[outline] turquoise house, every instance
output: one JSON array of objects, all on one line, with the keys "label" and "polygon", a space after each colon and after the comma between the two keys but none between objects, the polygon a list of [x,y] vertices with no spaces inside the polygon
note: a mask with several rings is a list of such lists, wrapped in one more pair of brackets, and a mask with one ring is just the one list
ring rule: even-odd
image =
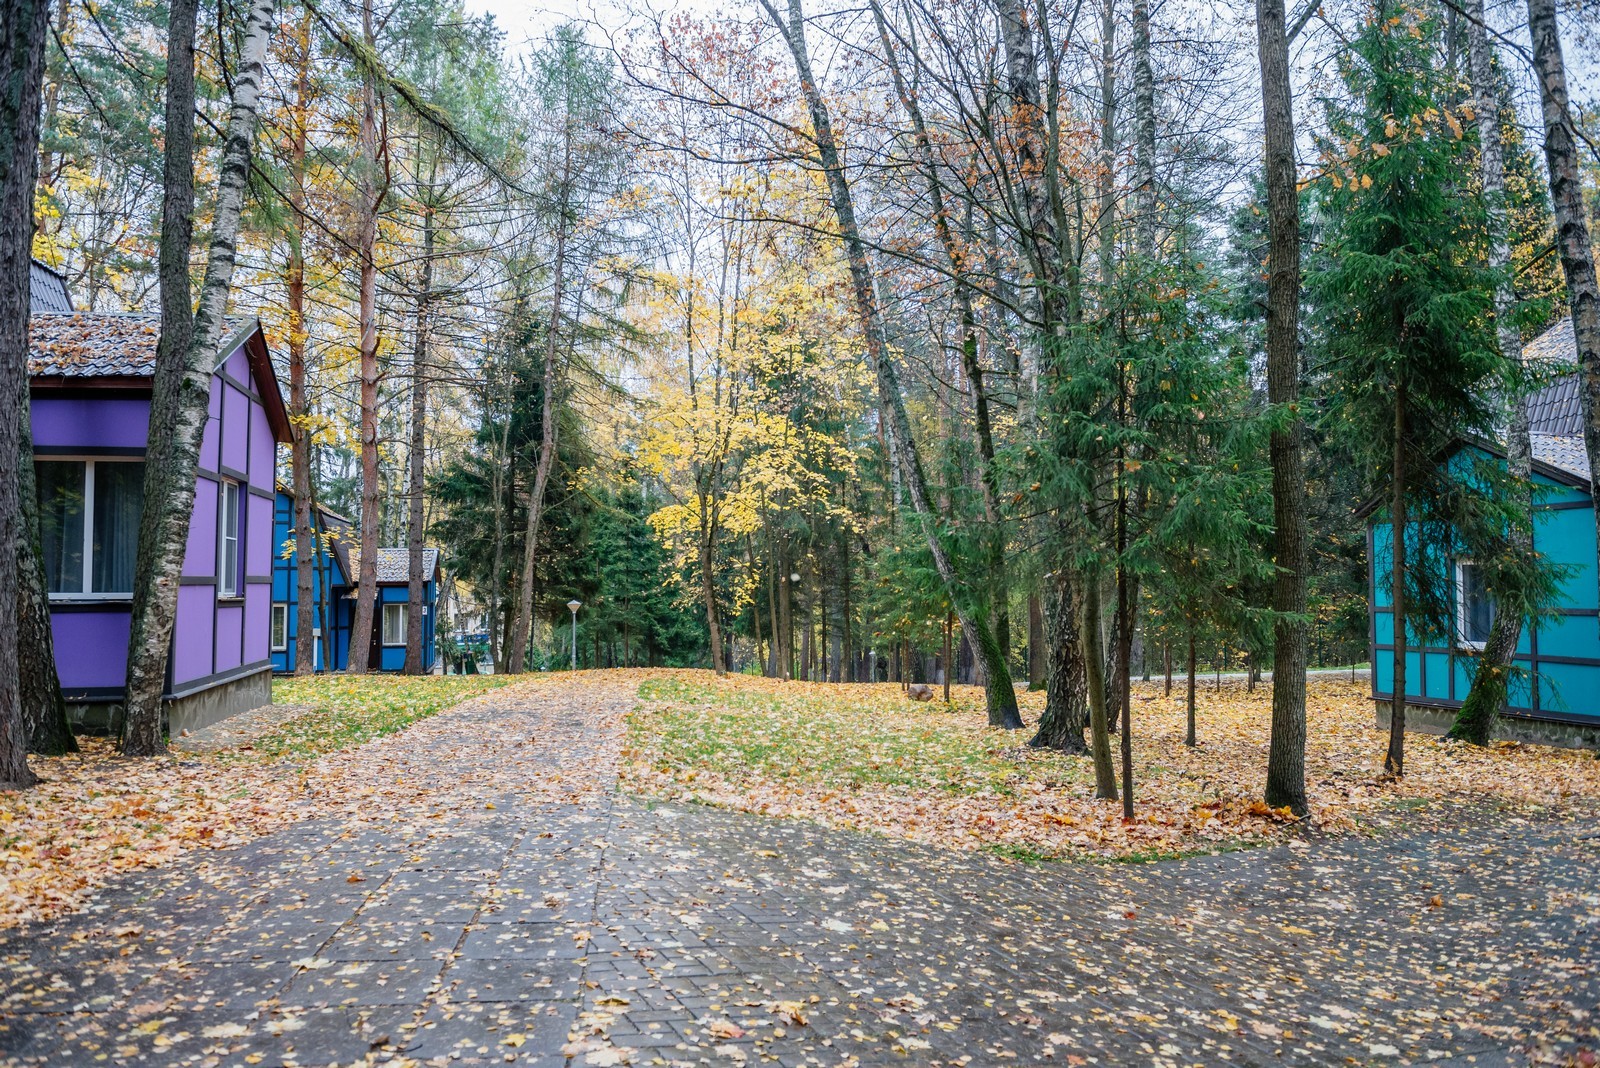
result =
[{"label": "turquoise house", "polygon": [[[1528,400],[1534,479],[1539,488],[1535,508],[1534,547],[1566,570],[1558,618],[1525,628],[1514,661],[1522,670],[1511,685],[1499,734],[1554,744],[1590,744],[1600,736],[1600,586],[1596,573],[1596,534],[1592,482],[1583,436],[1576,366],[1576,347],[1569,319],[1557,325],[1526,347],[1523,358],[1551,369],[1557,377]],[[1447,730],[1470,689],[1473,663],[1488,638],[1495,610],[1470,559],[1448,560],[1454,587],[1453,635],[1445,642],[1409,634],[1406,666],[1407,726],[1437,734]],[[1381,725],[1387,726],[1393,692],[1394,615],[1388,585],[1390,524],[1376,520],[1369,526],[1368,547],[1372,692]]]}]

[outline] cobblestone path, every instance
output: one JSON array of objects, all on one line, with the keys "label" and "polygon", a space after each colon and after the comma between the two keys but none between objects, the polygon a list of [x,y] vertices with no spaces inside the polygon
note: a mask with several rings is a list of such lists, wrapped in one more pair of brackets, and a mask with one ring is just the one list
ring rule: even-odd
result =
[{"label": "cobblestone path", "polygon": [[[1139,865],[1021,864],[708,809],[653,807],[613,791],[620,724],[638,681],[625,675],[593,675],[502,689],[370,747],[369,797],[249,845],[115,883],[89,911],[51,925],[0,934],[0,1060],[43,1065],[306,1065],[380,1063],[603,1065],[1401,1064],[1577,1063],[1600,1044],[1600,824],[1591,811],[1536,818],[1486,811],[1420,816],[1415,834],[1311,841],[1227,855]],[[384,811],[384,782],[409,782],[405,811]]]}]

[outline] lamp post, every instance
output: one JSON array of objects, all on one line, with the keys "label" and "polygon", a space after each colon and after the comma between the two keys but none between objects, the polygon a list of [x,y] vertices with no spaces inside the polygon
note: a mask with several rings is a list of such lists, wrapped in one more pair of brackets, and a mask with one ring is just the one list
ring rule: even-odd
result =
[{"label": "lamp post", "polygon": [[577,612],[583,605],[577,600],[572,600],[566,604],[572,614],[572,640],[571,669],[575,671],[578,667],[577,656]]}]

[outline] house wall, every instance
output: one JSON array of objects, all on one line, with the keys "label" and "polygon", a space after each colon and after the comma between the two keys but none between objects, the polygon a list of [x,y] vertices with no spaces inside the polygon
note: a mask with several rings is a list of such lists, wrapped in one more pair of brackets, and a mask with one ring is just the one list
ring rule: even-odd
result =
[{"label": "house wall", "polygon": [[[193,517],[183,565],[168,678],[168,697],[187,697],[209,688],[232,684],[269,668],[268,641],[274,438],[264,410],[250,385],[248,365],[242,346],[213,378],[208,419],[202,442]],[[35,453],[38,458],[143,457],[149,421],[149,397],[87,388],[80,392],[40,391],[31,400]],[[132,598],[57,598],[52,598],[51,613],[58,671],[67,699],[77,702],[115,702],[122,699]],[[241,553],[245,563],[240,597],[217,599],[218,485],[223,476],[241,482]],[[254,698],[254,689],[233,687],[242,698]],[[230,373],[242,367],[243,378]]]},{"label": "house wall", "polygon": [[[423,672],[431,672],[436,655],[435,634],[437,583],[431,579],[423,587],[424,616],[422,640]],[[344,595],[353,591],[342,589],[336,592],[339,625],[335,637],[340,665],[347,665],[355,612],[355,599]],[[377,600],[374,606],[374,627],[381,639],[382,604],[406,604],[409,600],[407,584],[384,584],[377,587]],[[388,672],[404,671],[405,645],[385,646],[380,644],[377,658],[369,662],[369,669]]]},{"label": "house wall", "polygon": [[[1509,685],[1507,716],[1533,722],[1600,726],[1600,602],[1595,573],[1595,533],[1593,505],[1587,493],[1536,475],[1540,495],[1535,506],[1534,548],[1565,569],[1557,619],[1524,629],[1513,664],[1521,670]],[[1415,633],[1407,633],[1406,684],[1407,705],[1450,711],[1460,708],[1470,690],[1476,653],[1436,641],[1424,644]],[[1369,529],[1370,642],[1372,651],[1372,695],[1377,702],[1393,700],[1394,613],[1389,584],[1391,528],[1387,522],[1373,522]]]},{"label": "house wall", "polygon": [[[294,520],[294,498],[287,493],[280,491],[275,494],[272,573],[272,601],[288,608],[287,649],[270,652],[274,671],[287,673],[294,671],[298,650],[298,586],[297,577],[298,557],[291,532]],[[326,593],[343,581],[335,558],[319,535],[318,548],[314,555],[312,571],[313,626],[332,636],[336,626],[333,607]],[[314,661],[315,670],[326,670],[330,666],[324,662],[325,650],[319,642]],[[346,662],[335,658],[331,666],[332,670],[342,670]],[[323,530],[320,518],[314,513],[313,517],[319,531]]]}]

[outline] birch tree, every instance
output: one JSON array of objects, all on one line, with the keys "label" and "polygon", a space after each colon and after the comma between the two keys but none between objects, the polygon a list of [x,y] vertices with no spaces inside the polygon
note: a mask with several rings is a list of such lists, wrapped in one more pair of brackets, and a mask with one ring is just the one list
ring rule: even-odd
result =
[{"label": "birch tree", "polygon": [[[162,733],[162,699],[183,561],[192,517],[200,442],[207,420],[211,381],[235,265],[236,243],[249,175],[259,96],[273,20],[272,0],[254,0],[248,11],[219,171],[216,210],[198,307],[190,318],[187,264],[191,231],[193,148],[193,8],[184,15],[187,25],[174,28],[176,51],[169,59],[167,177],[174,184],[163,227],[163,324],[152,388],[150,427],[129,647],[122,748],[131,755],[155,755],[167,748]],[[170,311],[177,336],[167,336]]]}]

